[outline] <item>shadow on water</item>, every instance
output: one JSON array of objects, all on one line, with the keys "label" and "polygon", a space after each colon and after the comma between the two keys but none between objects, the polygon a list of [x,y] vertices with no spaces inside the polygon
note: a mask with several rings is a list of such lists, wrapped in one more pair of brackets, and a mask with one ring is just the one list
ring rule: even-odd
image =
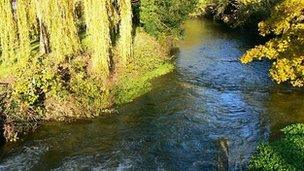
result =
[{"label": "shadow on water", "polygon": [[3,136],[4,130],[4,122],[0,116],[0,146],[4,145],[5,141],[4,134]]},{"label": "shadow on water", "polygon": [[2,157],[0,161],[0,169],[41,170],[64,170],[68,169],[77,170],[97,169],[130,170],[144,169],[153,170],[246,170],[247,164],[260,141],[267,141],[269,137],[277,134],[279,129],[290,123],[304,121],[302,110],[304,105],[303,92],[286,86],[278,86],[272,83],[267,74],[269,63],[265,62],[258,62],[248,65],[241,65],[238,59],[246,50],[254,45],[256,41],[251,36],[226,31],[212,22],[205,20],[189,20],[185,25],[185,39],[179,43],[180,48],[176,63],[176,71],[153,81],[153,90],[131,103],[120,107],[117,113],[110,116],[98,118],[87,122],[67,124],[63,123],[53,123],[45,126],[19,144],[2,146]]}]

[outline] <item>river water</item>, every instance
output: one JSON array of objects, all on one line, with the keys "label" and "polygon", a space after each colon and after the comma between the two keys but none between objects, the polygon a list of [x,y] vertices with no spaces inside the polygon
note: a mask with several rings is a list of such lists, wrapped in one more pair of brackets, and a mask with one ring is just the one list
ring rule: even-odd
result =
[{"label": "river water", "polygon": [[253,63],[249,65],[240,64],[238,59],[244,52],[256,43],[252,35],[230,32],[209,20],[188,20],[185,25],[185,39],[179,43],[180,50],[176,59],[176,68],[174,72],[152,81],[153,85],[153,90],[129,104],[123,105],[117,109],[117,113],[92,120],[68,124],[64,123],[53,123],[44,126],[35,133],[27,137],[23,141],[13,144],[8,144],[0,148],[0,170],[141,170],[245,170],[251,156],[260,142],[279,137],[279,130],[289,123],[304,122],[304,93],[297,89],[293,89],[287,86],[279,86],[272,83],[267,72],[269,65],[266,61]]}]

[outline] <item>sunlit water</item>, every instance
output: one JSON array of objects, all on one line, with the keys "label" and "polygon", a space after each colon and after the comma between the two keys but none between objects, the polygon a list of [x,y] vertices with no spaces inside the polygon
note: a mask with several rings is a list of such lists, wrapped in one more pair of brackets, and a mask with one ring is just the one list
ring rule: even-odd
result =
[{"label": "sunlit water", "polygon": [[240,64],[238,58],[256,42],[249,35],[229,32],[212,22],[203,20],[192,20],[185,24],[186,34],[185,39],[180,44],[180,50],[176,60],[176,71],[153,81],[153,90],[149,93],[131,103],[118,108],[118,112],[112,115],[95,119],[91,121],[68,124],[64,123],[55,123],[47,125],[17,144],[8,144],[0,149],[0,170],[146,170],[245,170],[251,156],[259,142],[278,136],[279,129],[290,123],[304,122],[304,93],[299,90],[273,84],[267,74],[269,63],[265,62],[258,62],[247,65]]}]

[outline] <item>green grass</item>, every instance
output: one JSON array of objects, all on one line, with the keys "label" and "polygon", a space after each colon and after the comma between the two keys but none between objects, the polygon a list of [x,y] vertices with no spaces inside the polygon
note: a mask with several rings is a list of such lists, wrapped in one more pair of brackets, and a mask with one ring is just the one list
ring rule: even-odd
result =
[{"label": "green grass", "polygon": [[258,147],[258,151],[253,157],[250,163],[249,168],[251,170],[263,170],[267,171],[274,170],[284,170],[288,171],[299,170],[299,171],[304,169],[304,124],[295,124],[282,129],[284,136],[279,140],[272,142],[268,144],[262,144]]},{"label": "green grass", "polygon": [[137,35],[135,38],[134,51],[134,56],[130,63],[128,64],[118,76],[118,81],[114,88],[114,92],[115,104],[121,104],[130,102],[134,99],[150,91],[152,87],[150,82],[152,79],[168,73],[173,70],[174,66],[169,60],[167,51],[169,47],[166,45],[160,43],[153,37],[149,35],[141,30],[138,30]]},{"label": "green grass", "polygon": [[165,63],[159,66],[159,67],[147,72],[141,76],[135,77],[132,78],[132,75],[127,75],[121,80],[119,82],[115,88],[115,102],[116,104],[120,104],[127,103],[132,101],[136,98],[139,97],[148,92],[152,89],[152,86],[150,82],[152,79],[163,75],[168,73],[172,71],[174,67],[171,63]]}]

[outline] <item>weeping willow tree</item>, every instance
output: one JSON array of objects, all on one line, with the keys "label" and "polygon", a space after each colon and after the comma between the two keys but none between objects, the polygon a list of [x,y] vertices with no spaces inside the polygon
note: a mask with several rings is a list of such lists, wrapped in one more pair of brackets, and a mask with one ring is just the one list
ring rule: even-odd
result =
[{"label": "weeping willow tree", "polygon": [[42,54],[46,54],[50,53],[50,48],[48,35],[46,29],[45,24],[43,20],[43,13],[44,13],[46,9],[44,8],[47,4],[47,1],[35,0],[33,0],[36,11],[37,18],[39,23],[39,31],[40,53]]},{"label": "weeping willow tree", "polygon": [[[79,51],[81,47],[80,42],[78,35],[78,31],[75,23],[74,16],[73,12],[75,3],[74,0],[36,0],[36,5],[37,15],[39,19],[40,23],[40,31],[43,37],[45,37],[45,35],[49,36],[49,40],[51,52],[56,58],[58,56],[59,62],[63,60],[65,56],[73,54]],[[48,33],[43,33],[46,32]],[[43,40],[46,41],[48,40]]]},{"label": "weeping willow tree", "polygon": [[119,27],[117,26],[119,26],[120,18],[119,14],[117,1],[107,1],[108,4],[107,5],[108,14],[110,23],[110,29],[112,32],[112,40],[114,40],[113,43],[116,39],[116,36],[118,32]]},{"label": "weeping willow tree", "polygon": [[110,50],[111,46],[110,27],[110,23],[108,14],[107,9],[108,0],[84,0],[84,11],[87,28],[87,32],[89,40],[89,47],[91,51],[91,73],[105,77],[109,76],[110,72]]},{"label": "weeping willow tree", "polygon": [[31,53],[31,34],[33,31],[33,29],[36,24],[35,9],[31,0],[18,0],[17,3],[17,7],[16,11],[17,17],[17,23],[19,39],[18,60],[22,61],[27,59],[30,57]]},{"label": "weeping willow tree", "polygon": [[4,62],[8,62],[12,60],[12,58],[15,58],[15,51],[18,45],[17,38],[17,28],[16,23],[14,17],[12,4],[11,0],[1,0],[0,3],[0,33],[1,49],[2,57],[1,61]]},{"label": "weeping willow tree", "polygon": [[121,20],[120,27],[120,37],[118,45],[119,54],[124,65],[125,65],[132,54],[132,11],[132,7],[131,0],[121,0],[119,1],[120,11]]}]

